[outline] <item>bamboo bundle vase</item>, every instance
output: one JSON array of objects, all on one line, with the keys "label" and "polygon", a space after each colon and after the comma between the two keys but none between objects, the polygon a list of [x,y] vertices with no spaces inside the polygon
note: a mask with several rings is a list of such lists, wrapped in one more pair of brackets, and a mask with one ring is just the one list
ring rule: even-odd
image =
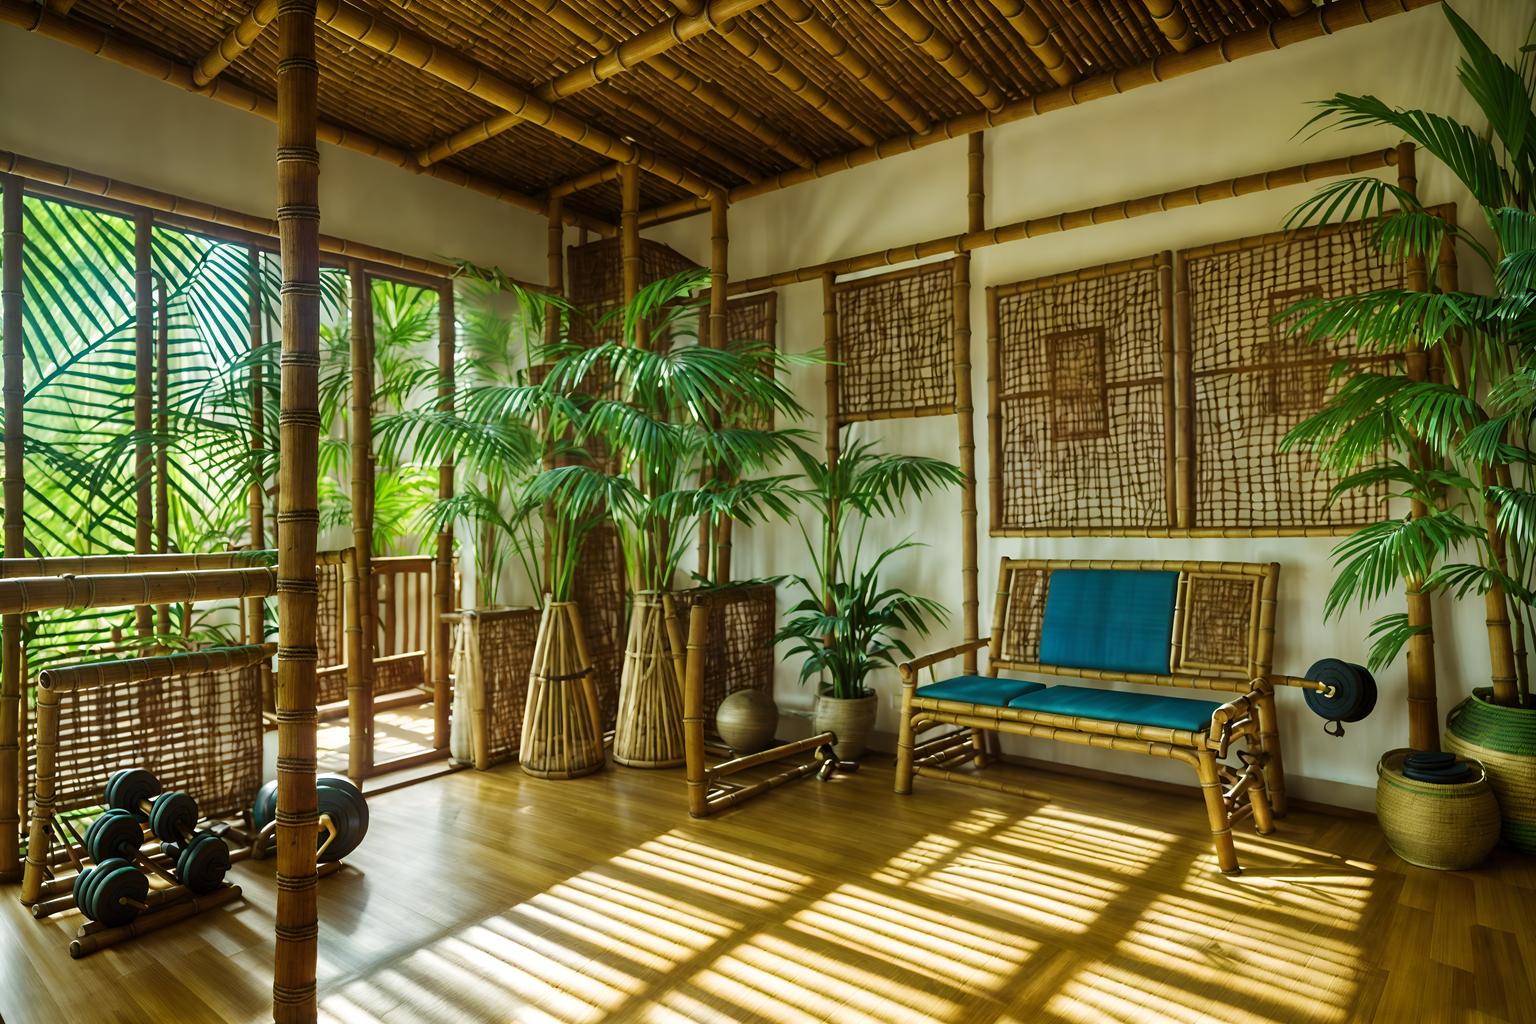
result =
[{"label": "bamboo bundle vase", "polygon": [[1392,849],[1402,860],[1418,866],[1442,870],[1464,870],[1478,866],[1498,842],[1500,830],[1500,812],[1485,768],[1472,761],[1477,777],[1464,783],[1442,784],[1419,781],[1402,773],[1403,760],[1413,751],[1400,748],[1384,755],[1379,762],[1376,804],[1378,822]]},{"label": "bamboo bundle vase", "polygon": [[614,761],[634,768],[666,768],[684,764],[685,757],[682,712],[682,664],[685,652],[671,596],[649,591],[635,595],[622,672],[613,749]]},{"label": "bamboo bundle vase", "polygon": [[1536,852],[1536,708],[1499,706],[1491,702],[1491,688],[1480,688],[1448,713],[1443,743],[1446,750],[1480,761],[1486,769],[1502,815],[1504,842],[1526,853]]},{"label": "bamboo bundle vase", "polygon": [[593,773],[603,768],[605,758],[600,714],[591,660],[587,651],[577,604],[547,600],[535,642],[520,749],[520,764],[525,773],[543,779],[570,779]]}]

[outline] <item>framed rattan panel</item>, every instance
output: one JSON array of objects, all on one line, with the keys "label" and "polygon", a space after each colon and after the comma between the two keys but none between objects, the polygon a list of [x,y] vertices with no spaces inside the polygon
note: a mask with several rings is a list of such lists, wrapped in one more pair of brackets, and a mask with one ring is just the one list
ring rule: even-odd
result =
[{"label": "framed rattan panel", "polygon": [[[766,292],[730,300],[727,304],[727,338],[730,343],[749,343],[777,350],[777,292]],[[774,426],[774,417],[770,412],[756,423],[746,424],[754,428],[771,430]],[[709,695],[706,683],[706,702]]]},{"label": "framed rattan panel", "polygon": [[1330,493],[1338,478],[1323,469],[1308,450],[1281,451],[1280,441],[1290,430],[1318,409],[1348,376],[1334,372],[1342,361],[1355,368],[1384,364],[1384,358],[1362,354],[1350,338],[1308,345],[1290,335],[1284,313],[1297,302],[1404,285],[1404,266],[1381,252],[1373,240],[1373,220],[1249,238],[1180,253],[1175,269],[1175,289],[1184,294],[1183,313],[1175,322],[1188,367],[1181,403],[1185,410],[1184,438],[1192,456],[1179,526],[1241,534],[1280,531],[1347,532],[1381,518],[1386,487],[1352,489],[1334,499]]},{"label": "framed rattan panel", "polygon": [[[263,663],[243,667],[81,689],[59,694],[59,741],[55,756],[55,814],[101,806],[104,785],[111,774],[122,768],[143,767],[154,773],[166,791],[181,790],[191,794],[205,817],[233,817],[246,815],[262,782],[263,730],[261,695]],[[27,780],[29,804],[35,801],[36,749],[28,750]]]},{"label": "framed rattan panel", "polygon": [[[1274,605],[1279,569],[1277,563],[1236,563],[1192,561],[1066,560],[1022,560],[1005,558],[1001,561],[989,655],[989,671],[994,675],[1001,669],[1020,673],[1246,692],[1254,679],[1269,675],[1272,654]],[[1179,577],[1170,641],[1170,672],[1165,675],[1138,674],[1051,665],[1040,662],[1041,636],[1051,577],[1055,571],[1070,569],[1177,572]]]},{"label": "framed rattan panel", "polygon": [[677,592],[674,597],[679,619],[686,622],[693,606],[703,603],[709,610],[705,649],[703,711],[706,728],[712,731],[720,703],[731,693],[744,689],[756,689],[772,697],[775,660],[773,637],[777,629],[777,591],[772,584],[762,583],[714,588],[698,588]]},{"label": "framed rattan panel", "polygon": [[955,406],[954,351],[955,342],[954,267],[950,261],[834,284],[835,337],[837,397],[836,417],[840,424],[863,420],[953,414]]},{"label": "framed rattan panel", "polygon": [[1169,528],[1173,521],[1174,450],[1171,313],[1171,253],[989,289],[990,451],[992,456],[991,529],[994,534],[1137,532]]}]

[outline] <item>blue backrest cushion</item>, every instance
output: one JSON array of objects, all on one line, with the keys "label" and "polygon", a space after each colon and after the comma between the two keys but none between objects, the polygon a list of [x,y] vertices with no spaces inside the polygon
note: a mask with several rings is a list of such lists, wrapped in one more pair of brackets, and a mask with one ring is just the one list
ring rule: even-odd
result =
[{"label": "blue backrest cushion", "polygon": [[1170,667],[1170,646],[1179,573],[1171,571],[1058,569],[1051,572],[1041,633],[1040,663],[1067,668],[1083,668],[1131,674],[1168,675]]}]

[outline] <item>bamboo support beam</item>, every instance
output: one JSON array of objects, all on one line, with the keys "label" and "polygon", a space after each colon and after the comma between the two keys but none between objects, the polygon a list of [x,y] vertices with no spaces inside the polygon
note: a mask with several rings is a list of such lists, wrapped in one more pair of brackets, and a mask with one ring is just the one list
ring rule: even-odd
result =
[{"label": "bamboo support beam", "polygon": [[[133,414],[135,498],[135,553],[146,554],[153,550],[153,454],[152,445],[154,385],[154,311],[152,257],[153,218],[149,213],[141,213],[134,219],[135,359],[135,376]],[[140,605],[135,612],[137,632],[141,638],[153,633],[152,608]]]},{"label": "bamboo support beam", "polygon": [[[1176,0],[1142,0],[1155,24],[1175,50],[1179,52],[1187,52],[1199,44],[1193,29]],[[992,0],[995,4],[1001,0]]]},{"label": "bamboo support beam", "polygon": [[[873,146],[826,158],[811,168],[788,171],[731,190],[730,199],[735,203],[973,133],[1132,90],[1338,32],[1431,5],[1440,0],[1337,0],[1299,16],[1280,20],[1180,53],[1166,53],[1135,67],[1082,79],[1072,85],[1009,103],[999,109],[961,115],[934,126],[930,133],[892,138]],[[707,209],[704,199],[688,199],[651,210],[641,219],[643,228]]]},{"label": "bamboo support beam", "polygon": [[318,828],[317,763],[317,576],[320,327],[319,166],[317,120],[316,1],[280,0],[279,28],[277,172],[283,284],[280,427],[277,706],[276,948],[274,965],[273,1012],[276,1024],[306,1024],[317,1018],[316,978],[318,923],[316,856]]},{"label": "bamboo support beam", "polygon": [[[432,621],[432,653],[431,676],[434,705],[434,748],[448,747],[452,693],[450,686],[451,652],[451,627],[447,618],[458,602],[454,586],[454,535],[449,526],[437,533],[434,572],[434,615]],[[454,285],[450,279],[439,288],[438,389],[438,412],[450,416],[454,413],[455,363],[457,334]],[[439,467],[438,498],[445,501],[453,497],[455,465],[452,456],[447,456]],[[560,230],[559,210],[552,211],[552,224],[556,232]]]},{"label": "bamboo support beam", "polygon": [[372,400],[374,385],[374,342],[371,279],[360,265],[354,263],[349,266],[351,308],[350,381],[350,494],[352,510],[352,539],[357,578],[358,622],[361,632],[360,655],[349,680],[349,714],[352,741],[349,748],[349,775],[359,783],[373,767],[373,665],[380,639],[374,601],[378,581],[373,570],[373,535],[375,484],[374,455],[372,445]]},{"label": "bamboo support beam", "polygon": [[617,179],[621,175],[622,164],[615,163],[605,165],[588,173],[551,186],[547,193],[550,200],[554,201]]},{"label": "bamboo support beam", "polygon": [[883,103],[915,132],[926,133],[931,127],[931,122],[916,106],[899,93],[883,75],[850,47],[849,43],[821,18],[805,0],[775,0],[775,5],[783,15],[840,65],[850,77]]},{"label": "bamboo support beam", "polygon": [[[993,7],[1007,20],[1057,85],[1067,86],[1077,79],[1077,73],[1067,62],[1065,55],[1051,37],[1048,27],[1023,0],[990,0]],[[1146,0],[1150,4],[1169,0]]]},{"label": "bamboo support beam", "polygon": [[[264,481],[265,477],[265,400],[262,362],[253,359],[250,371],[251,420],[249,449],[252,462],[252,477],[247,496],[249,544],[253,551],[263,550],[266,546]],[[265,313],[263,306],[260,252],[253,248],[248,251],[247,284],[249,345],[253,356],[262,347]],[[265,642],[265,602],[259,599],[250,601],[247,609],[248,643]]]},{"label": "bamboo support beam", "polygon": [[[201,88],[193,82],[193,68],[74,21],[66,20],[26,0],[0,0],[0,22],[45,36],[141,72],[189,92],[195,93],[275,122],[278,116],[276,103],[268,97],[221,79]],[[384,160],[391,164],[456,185],[534,213],[543,211],[540,200],[452,166],[421,168],[409,152],[354,128],[320,120],[317,125],[318,140]],[[612,225],[572,212],[572,224],[589,228],[606,236],[612,234]]]},{"label": "bamboo support beam", "polygon": [[278,0],[257,0],[248,12],[228,35],[194,64],[192,79],[194,84],[200,88],[208,85],[254,44],[256,40],[277,15]]},{"label": "bamboo support beam", "polygon": [[130,554],[74,556],[20,557],[0,559],[0,579],[14,579],[28,577],[116,575],[268,567],[276,562],[275,550],[255,550],[202,553],[189,552],[137,555]]},{"label": "bamboo support beam", "polygon": [[[703,197],[714,187],[702,177],[657,154],[609,134],[577,118],[471,60],[377,14],[371,13],[345,0],[317,0],[317,18],[319,23],[362,45],[403,62],[579,146],[614,160],[634,161],[651,174]],[[767,0],[727,0],[735,4]]]},{"label": "bamboo support beam", "polygon": [[18,614],[47,609],[117,608],[164,603],[242,599],[257,594],[272,594],[276,588],[274,569],[264,567],[101,575],[9,578],[0,580],[0,614]]},{"label": "bamboo support beam", "polygon": [[[962,612],[963,640],[975,641],[980,635],[976,449],[972,376],[971,256],[962,252],[956,257],[954,269],[954,378],[959,464],[961,470]],[[983,133],[977,133],[968,139],[968,188],[967,192],[968,232],[984,231],[985,187],[985,139]],[[978,671],[977,653],[973,648],[964,655],[964,672],[974,674]]]},{"label": "bamboo support beam", "polygon": [[872,0],[873,4],[899,29],[942,67],[954,79],[958,82],[988,111],[997,111],[1005,105],[1004,97],[960,52],[956,44],[937,30],[930,20],[907,0]]},{"label": "bamboo support beam", "polygon": [[828,273],[841,275],[958,252],[970,252],[996,245],[1230,199],[1327,178],[1393,166],[1398,158],[1395,149],[1386,149],[1225,179],[1169,191],[950,236],[734,282],[729,286],[732,294],[745,294],[816,279]]},{"label": "bamboo support beam", "polygon": [[[21,179],[7,174],[0,178],[0,323],[0,335],[3,339],[4,460],[4,553],[9,559],[24,555],[24,341],[24,185]],[[17,614],[4,615],[0,654],[0,882],[13,882],[20,878],[19,842],[21,777],[25,768],[20,742],[23,683],[23,617]]]},{"label": "bamboo support beam", "polygon": [[626,306],[632,303],[638,295],[641,285],[641,263],[640,238],[638,229],[639,175],[637,166],[631,163],[621,167],[620,179],[621,191],[621,261],[623,300]]}]

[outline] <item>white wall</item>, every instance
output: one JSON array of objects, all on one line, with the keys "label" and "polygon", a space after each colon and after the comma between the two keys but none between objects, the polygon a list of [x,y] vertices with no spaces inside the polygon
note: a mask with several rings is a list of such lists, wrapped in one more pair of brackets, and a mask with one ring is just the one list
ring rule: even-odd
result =
[{"label": "white wall", "polygon": [[[1453,76],[1458,50],[1440,9],[1428,9],[994,130],[987,137],[987,224],[999,224],[1395,144],[1392,134],[1358,132],[1296,135],[1311,114],[1307,103],[1339,92],[1374,93],[1399,106],[1423,106],[1471,118]],[[1402,610],[1400,598],[1338,621],[1323,622],[1322,601],[1330,582],[1330,540],[995,539],[988,536],[985,287],[1158,252],[1278,230],[1285,214],[1317,186],[1304,186],[979,250],[973,261],[973,383],[977,412],[982,623],[990,622],[996,563],[1001,556],[1192,558],[1282,562],[1276,669],[1298,674],[1323,655],[1365,661],[1367,624],[1380,614]],[[744,278],[954,233],[965,229],[966,143],[959,139],[743,203],[731,212],[731,276]],[[1294,689],[1279,694],[1288,768],[1295,794],[1339,805],[1370,805],[1376,759],[1384,750],[1406,744],[1405,679],[1401,662],[1381,674],[1382,701],[1375,715],[1338,740],[1327,737]],[[905,560],[891,581],[943,600],[955,614],[933,647],[960,639],[958,494],[912,506],[886,533],[888,540],[911,534],[930,546]],[[1437,640],[1442,714],[1489,675],[1480,601],[1439,609]],[[1191,782],[1181,765],[1057,744],[1009,741],[1021,753],[1107,769]],[[822,287],[817,281],[781,290],[781,343],[793,353],[822,346]],[[1536,4],[1506,0],[1460,0],[1456,7],[1507,55],[1523,40]],[[800,570],[798,536],[776,527],[737,540],[736,565],[740,576]],[[952,418],[871,425],[866,429],[893,450],[956,457]],[[695,219],[655,230],[654,236],[705,262],[708,226]],[[1442,168],[1420,157],[1421,196],[1429,203],[1464,200]],[[819,370],[799,371],[795,384],[819,430],[825,416]],[[809,708],[812,693],[796,683],[794,665],[784,665],[776,691],[782,708]],[[880,678],[882,731],[894,731],[897,679],[889,672]],[[1462,224],[1477,216],[1464,205]]]}]

